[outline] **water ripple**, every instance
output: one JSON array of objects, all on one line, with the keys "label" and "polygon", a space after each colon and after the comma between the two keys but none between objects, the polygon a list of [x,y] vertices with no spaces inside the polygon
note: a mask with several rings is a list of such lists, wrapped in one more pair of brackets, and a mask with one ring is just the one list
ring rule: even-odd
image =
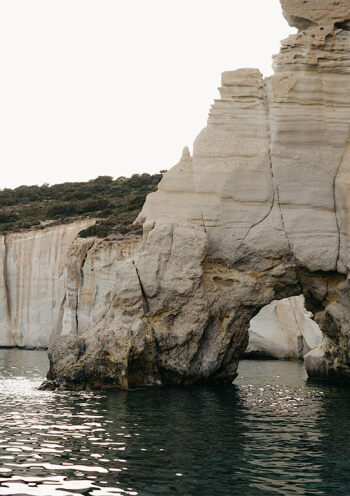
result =
[{"label": "water ripple", "polygon": [[107,496],[119,494],[148,496],[189,495],[213,496],[234,495],[347,495],[350,482],[350,440],[347,427],[350,410],[350,394],[348,390],[320,387],[307,383],[302,364],[286,362],[242,362],[236,386],[180,389],[173,388],[110,393],[41,392],[37,390],[48,366],[45,352],[0,350],[0,495],[69,496],[76,495]]}]

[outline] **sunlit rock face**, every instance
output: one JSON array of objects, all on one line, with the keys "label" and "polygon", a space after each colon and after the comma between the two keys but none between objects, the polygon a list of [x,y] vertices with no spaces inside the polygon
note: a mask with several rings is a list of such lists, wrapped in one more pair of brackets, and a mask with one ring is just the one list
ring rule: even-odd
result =
[{"label": "sunlit rock face", "polygon": [[286,18],[291,26],[296,26],[304,37],[306,35],[316,39],[316,44],[323,43],[329,34],[333,35],[334,28],[340,27],[350,19],[350,6],[348,0],[280,0],[285,18]]},{"label": "sunlit rock face", "polygon": [[0,236],[0,270],[3,277],[0,278],[0,346],[41,347],[47,347],[50,341],[61,332],[61,327],[66,294],[65,267],[69,250],[79,232],[95,222],[92,218],[63,225],[32,231],[11,234]]},{"label": "sunlit rock face", "polygon": [[293,360],[302,359],[306,354],[319,346],[322,341],[322,334],[318,325],[312,320],[313,314],[305,309],[303,295],[272,302],[261,310],[250,322],[249,335],[249,343],[245,355],[248,358],[269,358],[287,360]]},{"label": "sunlit rock face", "polygon": [[108,297],[110,305],[96,327],[87,317],[84,308],[84,333],[76,332],[72,325],[50,350],[52,388],[60,383],[72,388],[105,387],[125,388],[146,383],[179,384],[230,382],[234,379],[239,360],[247,346],[249,322],[261,308],[274,300],[304,294],[307,309],[312,312],[323,333],[322,346],[304,358],[309,374],[316,378],[348,381],[350,374],[349,364],[350,306],[348,274],[350,269],[350,218],[349,214],[350,156],[349,138],[350,134],[350,3],[346,0],[281,0],[285,17],[300,31],[283,42],[280,53],[274,58],[275,74],[266,81],[255,68],[223,73],[220,97],[212,106],[207,125],[194,142],[193,157],[185,148],[181,161],[163,177],[157,193],[150,194],[138,219],[144,226],[143,242],[132,257],[114,264],[115,283]]},{"label": "sunlit rock face", "polygon": [[[139,237],[130,235],[118,240],[103,240],[95,238],[77,238],[72,244],[67,254],[64,273],[65,277],[65,297],[61,329],[60,333],[64,335],[71,334],[81,335],[91,328],[96,330],[102,321],[103,324],[107,312],[113,304],[115,288],[117,284],[123,284],[122,274],[118,274],[119,262],[131,258],[140,242]],[[130,284],[129,279],[124,284]]]}]

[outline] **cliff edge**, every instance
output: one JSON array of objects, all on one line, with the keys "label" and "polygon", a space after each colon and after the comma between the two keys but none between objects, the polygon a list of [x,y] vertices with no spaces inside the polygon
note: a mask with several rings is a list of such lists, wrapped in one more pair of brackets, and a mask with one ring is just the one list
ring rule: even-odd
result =
[{"label": "cliff edge", "polygon": [[50,350],[49,388],[64,385],[71,388],[122,388],[145,384],[188,384],[230,382],[235,378],[239,360],[247,345],[249,321],[262,307],[276,300],[304,294],[307,309],[312,312],[323,333],[322,345],[305,358],[308,374],[314,378],[350,381],[350,304],[349,293],[350,251],[349,183],[350,179],[350,3],[346,0],[281,0],[284,15],[299,32],[282,42],[281,52],[274,58],[275,75],[265,80],[256,68],[223,73],[219,99],[212,105],[207,126],[195,140],[192,157],[186,147],[179,163],[164,176],[156,192],[149,195],[139,218],[145,230],[142,243],[131,259],[111,262],[109,306],[96,325],[87,325],[78,332],[75,328],[58,338]]}]

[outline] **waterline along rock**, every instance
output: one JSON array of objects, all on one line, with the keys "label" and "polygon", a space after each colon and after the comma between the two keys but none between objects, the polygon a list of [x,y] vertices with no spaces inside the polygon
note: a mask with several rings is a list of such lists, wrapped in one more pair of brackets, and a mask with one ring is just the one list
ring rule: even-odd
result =
[{"label": "waterline along rock", "polygon": [[299,30],[282,43],[281,51],[274,59],[274,76],[265,80],[256,68],[223,73],[220,97],[211,108],[207,126],[195,140],[192,157],[186,148],[179,163],[164,176],[157,192],[149,195],[138,220],[144,227],[143,240],[133,256],[123,261],[111,260],[107,291],[98,297],[105,301],[103,314],[90,316],[87,303],[92,296],[70,294],[68,307],[77,305],[77,314],[84,324],[75,327],[68,310],[65,316],[65,330],[50,349],[50,388],[61,384],[73,388],[125,388],[145,384],[189,384],[230,382],[235,378],[239,360],[247,347],[249,322],[264,305],[288,297],[304,294],[307,310],[312,312],[323,333],[322,344],[304,358],[308,372],[313,378],[350,381],[350,300],[349,295],[350,245],[350,1],[344,0],[281,0],[284,16]]}]

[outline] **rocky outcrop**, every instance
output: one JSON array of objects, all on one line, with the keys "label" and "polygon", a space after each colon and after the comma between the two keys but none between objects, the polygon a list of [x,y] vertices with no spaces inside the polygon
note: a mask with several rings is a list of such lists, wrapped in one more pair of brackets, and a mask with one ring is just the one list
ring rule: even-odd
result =
[{"label": "rocky outcrop", "polygon": [[163,177],[158,192],[149,195],[139,219],[144,227],[143,241],[133,257],[113,264],[114,285],[108,297],[110,306],[97,325],[92,325],[85,312],[81,331],[70,324],[71,332],[60,337],[50,351],[50,371],[51,387],[61,383],[73,388],[96,387],[125,388],[146,383],[179,384],[230,382],[234,379],[239,359],[247,346],[249,322],[261,308],[274,300],[304,294],[307,309],[312,312],[323,333],[322,346],[306,362],[309,374],[315,377],[349,380],[350,374],[350,302],[348,274],[350,270],[349,246],[350,108],[350,3],[346,0],[281,0],[285,16],[300,31],[283,42],[280,53],[274,59],[275,74],[266,81],[255,68],[223,73],[219,99],[214,102],[207,124],[194,143],[193,156],[185,148],[181,161]]},{"label": "rocky outcrop", "polygon": [[104,319],[113,303],[113,298],[116,284],[125,283],[118,278],[118,272],[119,262],[130,258],[134,253],[140,242],[139,236],[130,235],[117,240],[90,238],[77,238],[71,246],[67,256],[65,268],[65,282],[66,296],[63,311],[62,325],[60,334],[64,335],[73,334],[82,334],[91,329],[96,329]]},{"label": "rocky outcrop", "polygon": [[67,224],[47,228],[40,230],[9,234],[0,236],[0,269],[2,276],[0,280],[0,347],[11,347],[15,346],[33,348],[47,348],[50,341],[60,333],[66,294],[64,270],[69,250],[79,232],[95,222],[92,218]]},{"label": "rocky outcrop", "polygon": [[318,325],[312,320],[313,314],[305,310],[305,301],[303,295],[289,298],[278,301],[274,301],[265,307],[254,317],[250,323],[249,334],[249,343],[245,355],[248,358],[270,358],[286,360],[293,360],[302,359],[305,355],[319,346],[322,341],[322,334]]}]

